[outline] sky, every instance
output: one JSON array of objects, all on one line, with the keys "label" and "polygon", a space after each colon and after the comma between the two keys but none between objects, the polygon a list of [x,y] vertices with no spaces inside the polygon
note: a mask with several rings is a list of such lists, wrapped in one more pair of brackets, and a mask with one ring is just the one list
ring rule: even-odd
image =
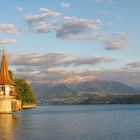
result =
[{"label": "sky", "polygon": [[17,77],[21,77],[25,78],[33,84],[60,84],[65,83],[86,81],[100,79],[119,81],[134,87],[140,87],[140,27],[139,29],[140,21],[139,15],[140,13],[140,0],[40,0],[26,0],[22,1],[16,0],[4,0],[0,6],[0,49],[4,47],[7,56],[9,67]]}]

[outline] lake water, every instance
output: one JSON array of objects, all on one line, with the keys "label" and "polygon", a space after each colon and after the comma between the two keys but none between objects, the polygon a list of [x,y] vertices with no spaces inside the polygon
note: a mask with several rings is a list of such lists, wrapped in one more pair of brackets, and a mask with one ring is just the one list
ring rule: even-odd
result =
[{"label": "lake water", "polygon": [[35,109],[30,110],[26,110],[19,112],[12,114],[14,115],[6,114],[0,114],[0,140],[140,140],[140,105],[73,105],[71,106],[40,106]]}]

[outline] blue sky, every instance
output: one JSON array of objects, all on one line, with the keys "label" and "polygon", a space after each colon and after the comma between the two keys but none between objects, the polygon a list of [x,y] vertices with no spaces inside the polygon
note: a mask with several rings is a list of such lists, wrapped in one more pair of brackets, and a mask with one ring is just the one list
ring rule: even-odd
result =
[{"label": "blue sky", "polygon": [[[35,73],[37,72],[41,75],[44,71],[48,74],[48,69],[58,70],[58,74],[62,69],[67,72],[71,71],[74,72],[83,70],[84,72],[90,69],[93,71],[88,76],[92,76],[94,71],[100,70],[99,74],[95,75],[107,79],[106,73],[113,73],[110,79],[113,80],[119,80],[127,83],[131,85],[138,85],[138,80],[131,83],[127,82],[128,76],[131,73],[133,79],[135,79],[135,74],[139,79],[140,75],[139,71],[140,69],[140,54],[139,56],[140,48],[140,27],[139,29],[140,21],[139,15],[140,13],[140,0],[59,0],[55,1],[49,0],[26,0],[22,1],[16,0],[4,0],[0,6],[0,39],[1,47],[5,46],[7,52],[9,53],[10,61],[9,61],[11,68],[14,68],[15,72],[30,79],[25,73],[29,70],[29,63],[30,65],[30,72]],[[54,57],[59,54],[64,55],[64,60],[60,63],[47,66],[53,61],[47,54],[53,54]],[[120,80],[120,74],[117,73],[128,73],[122,78],[125,80]],[[42,65],[38,65],[46,58],[47,59]],[[22,64],[17,60],[21,60],[20,55],[22,59]],[[28,57],[30,55],[30,60],[25,61]],[[46,66],[45,70],[41,67]],[[34,62],[36,58],[38,62]],[[33,67],[31,64],[35,63]]]}]

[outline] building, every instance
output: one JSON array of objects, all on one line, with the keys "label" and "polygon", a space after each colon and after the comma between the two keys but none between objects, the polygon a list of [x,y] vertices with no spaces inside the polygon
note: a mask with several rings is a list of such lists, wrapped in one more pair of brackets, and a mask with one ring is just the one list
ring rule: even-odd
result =
[{"label": "building", "polygon": [[17,94],[15,86],[16,86],[13,80],[11,79],[8,68],[6,58],[4,51],[3,49],[2,60],[1,59],[0,75],[0,113],[12,113],[12,112],[21,110],[21,101],[18,99],[17,98],[18,94]]}]

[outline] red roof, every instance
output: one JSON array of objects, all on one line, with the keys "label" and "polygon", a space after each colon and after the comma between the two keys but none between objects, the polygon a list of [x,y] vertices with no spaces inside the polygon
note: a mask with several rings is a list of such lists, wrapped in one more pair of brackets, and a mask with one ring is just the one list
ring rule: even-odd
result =
[{"label": "red roof", "polygon": [[15,85],[14,81],[10,78],[10,74],[9,73],[7,64],[6,60],[6,56],[4,54],[3,52],[1,64],[0,75],[0,85]]}]

